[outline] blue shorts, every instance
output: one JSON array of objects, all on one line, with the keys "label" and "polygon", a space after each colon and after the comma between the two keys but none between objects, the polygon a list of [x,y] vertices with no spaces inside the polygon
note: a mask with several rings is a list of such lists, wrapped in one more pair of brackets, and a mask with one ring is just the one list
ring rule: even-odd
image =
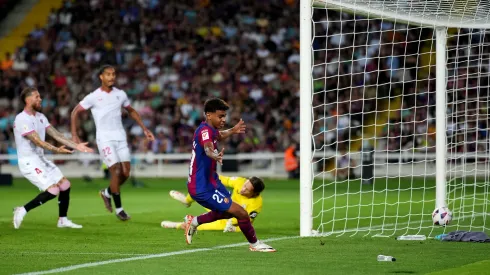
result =
[{"label": "blue shorts", "polygon": [[232,201],[231,196],[228,190],[224,186],[221,182],[218,182],[217,189],[211,190],[207,192],[198,194],[194,196],[190,195],[194,200],[202,206],[212,211],[222,212],[226,212],[231,207]]}]

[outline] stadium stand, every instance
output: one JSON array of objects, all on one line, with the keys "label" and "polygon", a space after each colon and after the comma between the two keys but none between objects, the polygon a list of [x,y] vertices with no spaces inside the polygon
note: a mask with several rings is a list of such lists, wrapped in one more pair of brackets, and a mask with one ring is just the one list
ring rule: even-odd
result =
[{"label": "stadium stand", "polygon": [[[297,137],[299,127],[298,92],[299,87],[298,18],[296,1],[269,1],[264,2],[246,1],[185,1],[162,4],[157,1],[92,1],[66,2],[59,10],[52,10],[47,26],[35,28],[29,35],[24,45],[11,56],[12,66],[0,73],[0,153],[5,153],[13,145],[12,120],[22,107],[17,98],[24,86],[38,86],[44,98],[43,111],[58,128],[68,133],[70,111],[78,101],[97,87],[96,68],[105,63],[115,64],[118,69],[118,87],[124,89],[131,98],[133,107],[143,115],[145,123],[156,132],[157,141],[147,147],[140,141],[143,137],[141,129],[129,120],[125,120],[133,152],[153,151],[157,153],[189,152],[188,144],[196,124],[200,122],[203,101],[210,96],[221,96],[234,107],[230,115],[230,125],[242,116],[251,130],[242,143],[233,138],[227,146],[232,151],[252,152],[261,151],[282,151]],[[92,120],[86,120],[81,135],[85,140],[93,141],[95,132]]]},{"label": "stadium stand", "polygon": [[[286,0],[256,1],[181,1],[162,4],[162,1],[145,0],[131,1],[93,1],[65,1],[60,9],[51,11],[47,26],[35,28],[29,35],[24,45],[8,58],[12,60],[11,66],[0,72],[0,154],[13,149],[12,120],[22,107],[17,98],[21,90],[27,85],[39,87],[44,97],[43,111],[56,126],[68,134],[69,114],[75,104],[98,85],[96,68],[103,64],[114,64],[118,69],[117,86],[127,92],[134,108],[142,114],[145,122],[156,134],[156,141],[146,147],[141,129],[129,119],[124,120],[133,152],[175,153],[189,152],[189,141],[196,126],[200,121],[203,101],[210,96],[222,97],[233,106],[228,123],[233,124],[241,117],[246,121],[250,129],[242,142],[237,138],[232,138],[226,146],[229,152],[244,152],[283,151],[299,137],[299,50],[298,1]],[[369,38],[359,35],[343,37],[334,35],[340,28],[339,23],[325,24],[322,31],[329,34],[328,42],[318,38],[313,45],[329,45],[328,62],[347,60],[354,56],[359,60],[352,64],[346,64],[344,71],[353,70],[357,75],[328,79],[333,83],[313,83],[316,91],[326,88],[323,94],[329,103],[326,113],[330,118],[321,129],[314,129],[314,132],[329,131],[325,136],[319,135],[316,143],[345,150],[348,142],[364,132],[390,132],[390,136],[379,143],[377,150],[423,148],[433,151],[434,108],[412,108],[411,106],[433,105],[435,83],[431,74],[417,75],[413,68],[425,66],[422,56],[419,61],[409,55],[426,51],[422,37],[431,37],[425,29],[415,28],[406,32],[400,31],[386,32],[387,23],[372,21]],[[376,50],[383,39],[398,40],[393,51],[401,56],[385,56]],[[80,136],[91,143],[95,137],[93,120],[85,119]],[[355,52],[348,45],[367,44],[373,45],[373,51]],[[338,22],[341,15],[347,22],[351,15],[328,12],[329,20]],[[401,97],[391,102],[375,99],[392,97],[400,90],[404,91],[402,104]],[[488,135],[480,131],[472,140],[488,140]],[[485,86],[484,80],[473,77],[468,81]],[[354,30],[354,24],[344,24],[341,31]],[[361,142],[350,144],[350,150],[359,150]],[[365,70],[370,75],[365,83],[361,76]],[[475,123],[481,124],[484,130],[487,121],[475,119]],[[333,65],[327,72],[341,75]],[[326,50],[315,57],[319,60],[325,59]],[[322,103],[325,98],[315,98],[314,106]],[[390,122],[390,126],[377,129],[372,125],[383,125]],[[475,89],[467,89],[471,98],[476,95]],[[465,105],[469,109],[475,110],[477,106]],[[390,112],[388,105],[398,112]],[[363,93],[362,84],[368,87]],[[453,127],[464,127],[456,123]]]}]

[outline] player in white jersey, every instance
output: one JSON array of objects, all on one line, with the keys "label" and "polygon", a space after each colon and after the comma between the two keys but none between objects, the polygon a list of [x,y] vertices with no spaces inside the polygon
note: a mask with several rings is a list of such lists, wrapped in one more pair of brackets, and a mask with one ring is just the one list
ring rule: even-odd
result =
[{"label": "player in white jersey", "polygon": [[105,164],[109,167],[110,177],[110,187],[100,190],[100,196],[104,202],[106,208],[109,212],[113,213],[111,198],[113,199],[116,210],[116,216],[121,220],[125,221],[130,219],[130,216],[123,210],[120,193],[120,186],[127,180],[130,175],[130,153],[126,137],[126,133],[122,123],[122,114],[121,109],[125,108],[131,118],[133,118],[142,129],[146,137],[149,141],[153,141],[154,137],[150,130],[144,125],[138,112],[131,107],[129,99],[124,91],[114,87],[116,76],[115,67],[108,65],[104,65],[100,70],[98,75],[101,81],[101,87],[89,94],[76,106],[71,115],[71,127],[72,137],[75,142],[79,142],[77,127],[77,119],[80,112],[90,109],[96,125],[96,140],[100,155]]},{"label": "player in white jersey", "polygon": [[[61,154],[71,154],[73,151],[66,149],[65,146],[83,152],[93,152],[93,150],[85,145],[88,143],[76,143],[71,140],[66,138],[49,123],[47,117],[40,113],[42,100],[37,88],[28,87],[22,91],[21,98],[25,105],[25,110],[17,115],[14,122],[14,134],[18,157],[18,163],[21,174],[42,191],[39,195],[23,206],[15,208],[14,212],[13,223],[15,229],[19,228],[27,212],[37,207],[58,196],[59,212],[58,227],[77,228],[82,228],[82,226],[74,223],[67,218],[70,196],[70,182],[63,175],[57,166],[45,158],[44,153],[44,149]],[[64,146],[57,147],[45,142],[45,135],[48,134]]]}]

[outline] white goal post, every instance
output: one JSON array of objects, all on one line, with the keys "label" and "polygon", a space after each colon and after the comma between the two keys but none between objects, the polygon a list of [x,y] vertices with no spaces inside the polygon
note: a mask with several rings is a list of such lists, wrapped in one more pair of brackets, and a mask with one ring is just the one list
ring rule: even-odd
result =
[{"label": "white goal post", "polygon": [[[300,236],[311,236],[318,232],[325,235],[363,232],[367,235],[384,236],[413,233],[435,234],[440,232],[431,226],[430,216],[434,208],[442,206],[453,208],[456,229],[476,228],[487,231],[490,171],[488,137],[479,137],[489,130],[489,81],[481,81],[490,78],[490,40],[486,36],[486,29],[490,30],[490,1],[482,0],[300,0]],[[385,153],[388,159],[400,157],[396,165],[407,167],[435,165],[425,172],[397,178],[384,175],[375,169],[371,184],[364,184],[358,179],[341,179],[338,159],[343,159],[346,166],[361,169],[364,164],[349,164],[355,159],[362,163],[362,150],[371,147],[371,153],[379,155]],[[422,161],[401,161],[404,153],[417,151],[416,140],[424,139],[426,158]],[[382,43],[384,35],[396,36],[399,29],[407,37]],[[398,44],[419,43],[415,53],[408,53]],[[352,102],[361,102],[357,121],[353,120]],[[340,78],[350,78],[350,85],[340,87]],[[475,152],[466,150],[468,143],[476,143]],[[412,124],[415,130],[410,134],[404,134],[404,127],[410,128]],[[402,145],[404,139],[413,139],[412,146]],[[467,100],[460,98],[463,88],[472,92],[466,92]],[[435,56],[425,64],[422,55]],[[409,97],[415,97],[415,106],[405,101]],[[378,95],[378,87],[387,90],[386,95]],[[417,40],[408,39],[414,33],[421,33]],[[420,105],[418,97],[427,98],[425,104]],[[390,144],[390,139],[398,139],[400,144]],[[427,142],[435,134],[434,145]],[[386,81],[381,81],[381,74],[388,75]],[[428,45],[430,49],[425,52],[420,48]],[[433,30],[433,36],[427,35],[427,29]],[[431,152],[436,154],[435,160],[430,159]],[[410,120],[398,116],[416,117]],[[388,61],[387,69],[380,66]],[[447,134],[453,126],[458,129]],[[408,58],[415,66],[408,66]],[[428,77],[420,77],[426,70]],[[471,182],[467,181],[468,176],[475,179]],[[332,153],[340,157],[331,159]],[[382,104],[389,106],[381,110]],[[354,135],[352,128],[358,129]]]}]

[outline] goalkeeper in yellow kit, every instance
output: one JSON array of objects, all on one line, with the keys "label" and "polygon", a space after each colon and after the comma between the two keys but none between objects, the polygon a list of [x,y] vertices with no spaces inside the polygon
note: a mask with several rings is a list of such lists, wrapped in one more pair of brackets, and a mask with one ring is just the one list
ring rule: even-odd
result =
[{"label": "goalkeeper in yellow kit", "polygon": [[[260,212],[262,211],[262,196],[259,194],[264,190],[265,186],[262,180],[257,177],[246,178],[238,177],[230,177],[219,175],[219,178],[223,185],[227,187],[233,188],[231,199],[235,202],[243,207],[248,213],[252,223]],[[237,220],[234,218],[226,220],[218,220],[214,222],[200,225],[197,229],[200,230],[221,230],[224,232],[240,232],[240,229],[237,225]],[[171,197],[179,201],[187,207],[189,207],[194,201],[188,193],[187,196],[180,192],[173,190],[169,192]],[[171,228],[184,229],[184,222],[161,221],[161,226],[164,228]]]}]

